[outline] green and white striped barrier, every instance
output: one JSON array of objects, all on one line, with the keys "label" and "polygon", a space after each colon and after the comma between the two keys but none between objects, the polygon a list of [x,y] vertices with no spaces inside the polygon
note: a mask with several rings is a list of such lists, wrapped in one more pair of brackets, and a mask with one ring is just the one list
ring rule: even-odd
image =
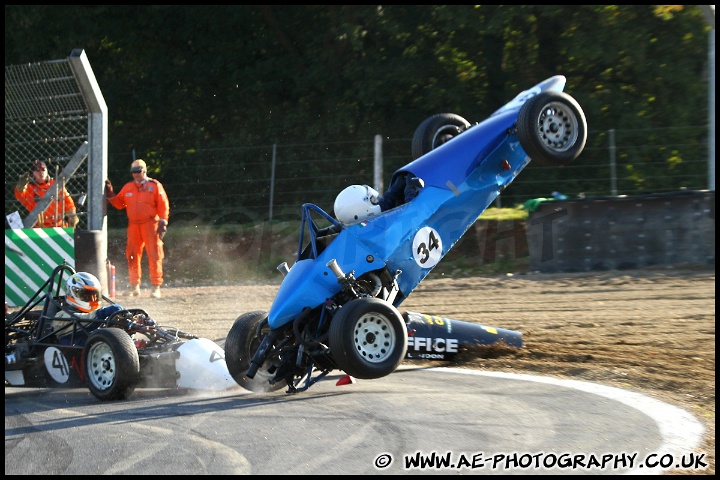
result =
[{"label": "green and white striped barrier", "polygon": [[55,267],[64,263],[75,268],[74,228],[33,228],[5,230],[5,300],[9,307],[23,306],[43,284],[47,281]]}]

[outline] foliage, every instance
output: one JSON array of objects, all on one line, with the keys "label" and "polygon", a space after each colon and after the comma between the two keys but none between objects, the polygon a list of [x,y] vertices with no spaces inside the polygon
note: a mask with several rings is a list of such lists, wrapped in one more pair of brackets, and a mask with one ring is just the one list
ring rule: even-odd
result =
[{"label": "foliage", "polygon": [[[65,58],[75,48],[85,49],[109,108],[110,171],[124,172],[134,156],[150,161],[153,176],[164,180],[172,199],[191,198],[201,185],[205,198],[175,203],[173,209],[216,209],[225,202],[242,205],[246,194],[263,190],[267,173],[270,156],[267,145],[294,145],[285,175],[299,180],[287,186],[289,204],[295,202],[298,187],[316,190],[331,178],[367,177],[368,171],[348,171],[346,164],[367,156],[368,146],[339,146],[333,142],[366,140],[381,133],[387,142],[410,139],[418,123],[430,115],[447,110],[478,122],[523,89],[551,75],[562,74],[568,78],[568,91],[584,107],[592,134],[581,160],[590,166],[588,178],[608,178],[600,147],[608,145],[602,131],[654,131],[666,150],[632,151],[626,179],[636,188],[679,187],[685,182],[675,174],[701,175],[682,166],[693,160],[677,144],[707,144],[708,92],[707,52],[709,27],[699,6],[587,5],[430,5],[259,5],[237,6],[105,5],[87,6],[5,5],[5,65]],[[327,154],[341,161],[331,169],[308,144],[327,144]],[[592,192],[597,186],[577,181],[576,191]],[[667,128],[693,127],[668,139]],[[227,184],[231,178],[250,180],[240,184]]]}]

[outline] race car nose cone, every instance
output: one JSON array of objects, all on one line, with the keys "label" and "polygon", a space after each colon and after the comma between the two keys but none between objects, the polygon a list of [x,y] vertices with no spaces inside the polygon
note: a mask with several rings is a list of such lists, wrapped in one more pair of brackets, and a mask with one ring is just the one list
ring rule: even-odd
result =
[{"label": "race car nose cone", "polygon": [[218,391],[239,387],[230,374],[226,363],[223,349],[212,341],[204,338],[188,340],[178,348],[179,357],[176,361],[176,370],[179,376],[177,383],[178,388]]}]

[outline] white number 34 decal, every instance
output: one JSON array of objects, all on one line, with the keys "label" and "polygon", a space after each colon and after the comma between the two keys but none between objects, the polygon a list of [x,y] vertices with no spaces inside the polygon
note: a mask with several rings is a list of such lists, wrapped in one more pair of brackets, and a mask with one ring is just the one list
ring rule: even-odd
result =
[{"label": "white number 34 decal", "polygon": [[417,232],[413,240],[413,258],[418,265],[423,268],[432,268],[438,263],[442,255],[442,240],[438,232],[434,229],[430,227],[424,227]]}]

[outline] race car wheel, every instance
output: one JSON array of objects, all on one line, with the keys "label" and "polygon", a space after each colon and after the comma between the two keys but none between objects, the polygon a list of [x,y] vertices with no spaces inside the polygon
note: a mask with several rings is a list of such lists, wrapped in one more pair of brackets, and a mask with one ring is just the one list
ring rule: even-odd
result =
[{"label": "race car wheel", "polygon": [[401,315],[392,304],[377,298],[359,298],[349,302],[335,315],[330,325],[328,342],[334,359],[338,366],[348,374],[360,379],[373,379],[385,376],[393,372],[404,359],[407,348],[407,328]]},{"label": "race car wheel", "polygon": [[[267,319],[267,312],[261,311],[253,311],[242,315],[237,318],[227,336],[225,343],[225,358],[228,369],[234,380],[244,389],[254,392],[265,392],[277,390],[285,386],[279,382],[272,385],[268,381],[275,376],[271,372],[278,366],[267,360],[258,370],[252,379],[245,376],[253,356],[262,341],[256,336],[258,326]],[[260,333],[269,331],[267,324]]]},{"label": "race car wheel", "polygon": [[470,123],[462,117],[458,115],[450,113],[443,113],[434,115],[428,118],[419,125],[414,133],[411,146],[412,156],[414,160],[424,155],[455,137],[470,127]]},{"label": "race car wheel", "polygon": [[531,159],[541,165],[548,166],[559,166],[567,164],[576,159],[584,149],[587,137],[587,122],[583,111],[579,104],[569,95],[563,92],[543,92],[527,101],[521,108],[518,114],[517,128],[519,141],[525,151]]},{"label": "race car wheel", "polygon": [[127,332],[117,328],[101,328],[94,331],[89,335],[83,350],[82,363],[89,390],[96,397],[101,400],[113,400],[124,399],[130,396],[135,389],[140,379],[140,367],[137,349]]}]

